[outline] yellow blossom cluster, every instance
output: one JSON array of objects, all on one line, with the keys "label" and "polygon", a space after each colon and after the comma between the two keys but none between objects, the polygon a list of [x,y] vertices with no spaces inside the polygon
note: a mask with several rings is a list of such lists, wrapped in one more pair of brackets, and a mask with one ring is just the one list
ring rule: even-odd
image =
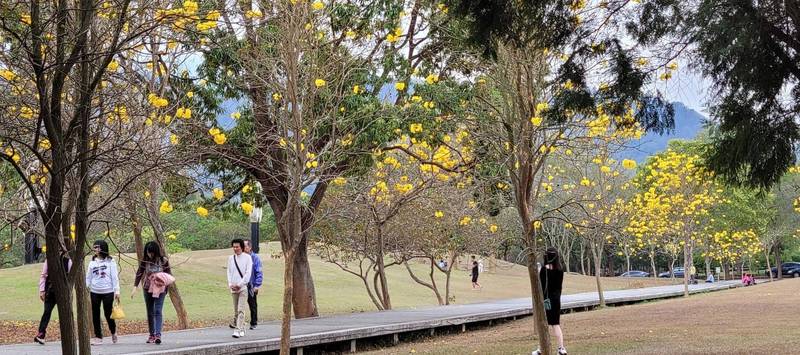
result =
[{"label": "yellow blossom cluster", "polygon": [[148,94],[148,101],[153,107],[158,108],[162,108],[168,105],[169,101],[168,100],[153,93],[149,93],[151,94]]},{"label": "yellow blossom cluster", "polygon": [[726,230],[719,231],[713,234],[710,239],[708,251],[702,256],[708,256],[716,260],[723,262],[734,262],[744,257],[749,257],[757,255],[763,251],[761,242],[757,234],[753,230],[734,231],[731,232]]},{"label": "yellow blossom cluster", "polygon": [[160,213],[165,214],[169,213],[173,211],[173,207],[169,201],[163,200],[159,208]]},{"label": "yellow blossom cluster", "polygon": [[225,143],[227,139],[225,135],[219,128],[213,127],[207,132],[212,136],[214,142],[219,145],[221,145]]}]

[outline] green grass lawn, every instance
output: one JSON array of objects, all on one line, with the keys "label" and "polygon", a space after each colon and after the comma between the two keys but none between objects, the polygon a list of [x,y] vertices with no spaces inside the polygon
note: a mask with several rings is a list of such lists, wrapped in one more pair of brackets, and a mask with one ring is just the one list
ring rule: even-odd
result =
[{"label": "green grass lawn", "polygon": [[[172,255],[171,262],[190,320],[217,320],[227,318],[232,311],[231,299],[226,287],[226,272],[224,268],[230,249],[186,252]],[[374,311],[374,306],[367,295],[360,279],[342,271],[335,265],[325,262],[312,255],[310,261],[316,289],[318,304],[321,314],[328,314]],[[483,289],[476,291],[471,289],[470,279],[466,270],[453,271],[451,291],[457,303],[472,303],[489,300],[531,296],[526,267],[501,262],[497,268],[481,275],[480,279]],[[38,321],[42,309],[37,287],[41,264],[36,264],[0,270],[0,320]],[[259,296],[259,316],[263,319],[278,319],[280,315],[282,290],[283,259],[269,257],[278,253],[279,243],[264,245],[260,254],[264,263],[264,285]],[[393,307],[398,308],[408,308],[437,305],[436,298],[430,290],[414,282],[403,267],[388,268],[388,277]],[[123,255],[120,262],[121,267],[122,299],[127,318],[133,320],[147,319],[141,293],[130,299],[135,270],[134,260],[129,256]],[[606,290],[668,284],[668,280],[605,278]],[[565,279],[565,293],[595,291],[594,277],[569,274]],[[169,304],[164,307],[166,320],[175,320],[174,308]],[[426,264],[416,263],[412,266],[424,276]],[[444,278],[440,277],[436,282],[444,286]]]}]

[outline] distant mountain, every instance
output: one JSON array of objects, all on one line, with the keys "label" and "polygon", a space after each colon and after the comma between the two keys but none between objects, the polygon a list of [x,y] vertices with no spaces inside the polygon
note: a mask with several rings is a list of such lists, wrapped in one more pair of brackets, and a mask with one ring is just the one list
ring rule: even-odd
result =
[{"label": "distant mountain", "polygon": [[[633,159],[641,163],[649,156],[665,149],[669,140],[676,139],[691,139],[696,137],[698,133],[702,131],[704,123],[708,119],[703,115],[687,107],[682,102],[673,102],[675,113],[675,126],[674,130],[663,135],[655,133],[647,133],[638,143],[635,147],[619,154],[621,158]],[[236,123],[229,117],[230,113],[236,111],[238,107],[244,103],[236,100],[229,99],[224,101],[221,106],[221,112],[217,117],[217,121],[220,126],[226,129],[232,128]],[[383,101],[392,102],[396,97],[397,93],[393,86],[386,84],[380,91],[379,96]]]},{"label": "distant mountain", "polygon": [[645,135],[639,142],[637,147],[626,154],[628,158],[633,159],[639,162],[642,162],[649,156],[665,149],[669,141],[673,139],[690,139],[694,138],[703,130],[703,126],[707,118],[702,114],[687,107],[683,104],[679,102],[673,102],[675,113],[675,127],[673,131],[662,135],[650,132]]}]

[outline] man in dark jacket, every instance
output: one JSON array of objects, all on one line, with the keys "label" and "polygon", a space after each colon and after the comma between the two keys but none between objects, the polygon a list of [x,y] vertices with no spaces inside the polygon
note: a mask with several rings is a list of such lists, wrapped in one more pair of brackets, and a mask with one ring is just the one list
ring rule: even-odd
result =
[{"label": "man in dark jacket", "polygon": [[250,281],[248,284],[248,302],[250,313],[250,329],[256,329],[257,325],[257,295],[259,290],[262,285],[263,279],[262,263],[258,255],[252,249],[251,241],[249,239],[245,241],[245,253],[248,253],[252,258],[253,266],[253,270]]}]

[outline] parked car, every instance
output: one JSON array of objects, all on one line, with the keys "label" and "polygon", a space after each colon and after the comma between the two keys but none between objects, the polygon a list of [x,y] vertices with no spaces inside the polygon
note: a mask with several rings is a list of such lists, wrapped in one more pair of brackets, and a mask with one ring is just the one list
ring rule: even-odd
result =
[{"label": "parked car", "polygon": [[[682,267],[676,267],[673,269],[674,277],[677,278],[683,278],[684,276],[684,268]],[[671,277],[670,273],[668,270],[667,272],[663,272],[658,274],[658,277],[663,278],[667,278]]]},{"label": "parked car", "polygon": [[[800,262],[783,262],[781,266],[782,266],[782,275],[788,277],[800,277]],[[777,277],[778,273],[777,271],[777,267],[774,267],[770,270],[773,276]],[[769,272],[765,272],[765,276],[769,276]]]},{"label": "parked car", "polygon": [[623,277],[648,277],[651,275],[647,272],[635,270],[631,270],[623,273],[618,276]]}]

